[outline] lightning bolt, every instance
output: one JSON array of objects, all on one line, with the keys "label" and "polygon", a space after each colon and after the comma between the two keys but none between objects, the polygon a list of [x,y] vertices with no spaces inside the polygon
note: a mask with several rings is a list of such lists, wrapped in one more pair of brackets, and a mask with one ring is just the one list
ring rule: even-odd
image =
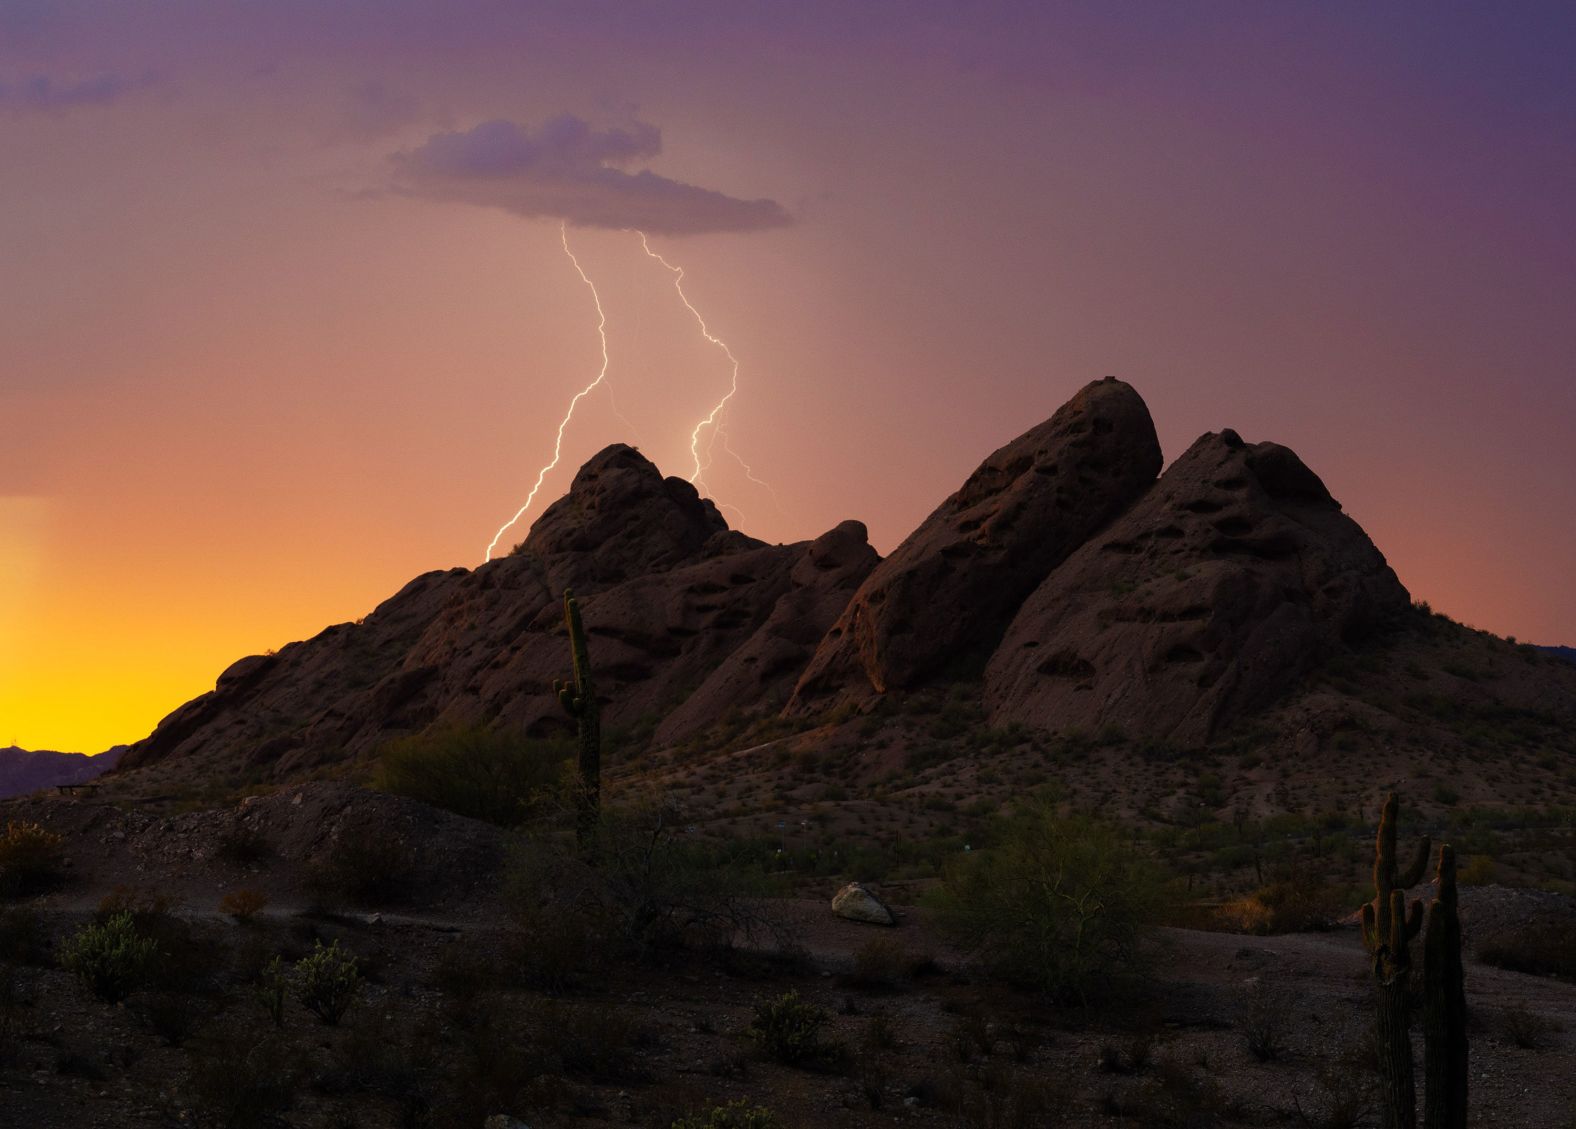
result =
[{"label": "lightning bolt", "polygon": [[564,434],[579,402],[604,382],[609,365],[609,359],[606,326],[607,319],[595,285],[586,273],[571,249],[567,237],[567,223],[561,223],[561,244],[566,255],[584,283],[591,291],[599,318],[598,329],[602,356],[601,367],[596,377],[572,398],[558,428],[552,460],[542,467],[525,501],[513,517],[498,530],[487,547],[484,561],[490,561],[494,550],[506,531],[516,524],[532,504],[546,477],[559,464]]},{"label": "lightning bolt", "polygon": [[[701,475],[711,464],[711,450],[720,436],[725,451],[739,462],[748,480],[767,489],[780,512],[781,506],[772,487],[755,475],[752,469],[730,446],[721,423],[726,406],[738,391],[739,362],[726,343],[711,332],[701,314],[688,298],[682,286],[685,273],[683,268],[671,263],[650,247],[644,231],[637,231],[643,251],[674,275],[673,284],[683,304],[695,319],[703,336],[723,353],[731,367],[730,387],[708,414],[697,423],[692,431],[690,447],[694,467],[688,481],[705,486]],[[702,434],[709,427],[712,433],[707,445],[706,459],[703,464],[700,446]]]}]

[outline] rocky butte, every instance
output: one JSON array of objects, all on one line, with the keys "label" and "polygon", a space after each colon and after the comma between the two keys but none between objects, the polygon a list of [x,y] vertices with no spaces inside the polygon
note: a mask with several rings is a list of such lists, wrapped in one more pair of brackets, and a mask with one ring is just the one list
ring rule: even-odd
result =
[{"label": "rocky butte", "polygon": [[[1320,663],[1406,618],[1411,599],[1376,547],[1296,453],[1273,442],[1248,442],[1230,429],[1203,435],[1165,470],[1150,412],[1134,388],[1110,377],[1087,385],[1049,418],[993,453],[884,560],[868,545],[864,524],[846,520],[812,540],[772,546],[729,528],[714,504],[628,446],[614,444],[591,458],[510,555],[471,570],[457,568],[419,576],[356,624],[340,624],[271,655],[244,657],[220,675],[214,690],[180,707],[123,756],[121,771],[164,762],[216,765],[259,781],[291,778],[326,764],[369,756],[386,740],[437,726],[500,725],[538,736],[567,726],[550,693],[568,654],[559,604],[566,586],[580,597],[607,728],[648,751],[702,738],[726,718],[779,716],[802,730],[936,684],[963,686],[996,725],[1084,735],[1116,728],[1129,738],[1196,748],[1295,698]],[[1321,698],[1286,723],[1319,739]],[[1537,690],[1569,711],[1569,694]]]}]

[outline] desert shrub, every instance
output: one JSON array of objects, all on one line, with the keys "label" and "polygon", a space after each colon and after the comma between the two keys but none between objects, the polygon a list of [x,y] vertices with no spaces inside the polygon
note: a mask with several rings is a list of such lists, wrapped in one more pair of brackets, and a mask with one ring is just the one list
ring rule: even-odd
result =
[{"label": "desert shrub", "polygon": [[586,1007],[573,1007],[550,1000],[536,1016],[536,1045],[553,1057],[567,1074],[583,1076],[595,1082],[606,1084],[636,1083],[645,1080],[634,1051],[648,1039],[623,1011],[602,1004]]},{"label": "desert shrub", "polygon": [[214,855],[220,860],[235,866],[246,867],[255,866],[268,860],[273,855],[273,851],[265,836],[258,830],[238,822],[219,833]]},{"label": "desert shrub", "polygon": [[728,948],[737,938],[769,935],[782,946],[788,941],[780,925],[755,900],[766,891],[759,874],[718,846],[680,838],[673,832],[683,821],[675,805],[659,799],[629,803],[603,813],[592,855],[601,887],[601,902],[616,936],[639,951],[662,945]]},{"label": "desert shrub", "polygon": [[1514,1045],[1522,1049],[1534,1050],[1546,1048],[1555,1029],[1555,1024],[1544,1016],[1521,1005],[1516,1005],[1505,1009],[1499,1015],[1499,1029]]},{"label": "desert shrub", "polygon": [[203,999],[183,992],[161,991],[139,992],[131,1002],[131,1008],[138,1020],[167,1046],[175,1047],[183,1044],[212,1010]]},{"label": "desert shrub", "polygon": [[903,944],[896,938],[886,935],[876,935],[866,941],[854,954],[854,966],[851,981],[854,985],[872,989],[892,989],[901,981],[913,964]]},{"label": "desert shrub", "polygon": [[698,1113],[673,1121],[670,1129],[778,1129],[779,1124],[772,1112],[764,1107],[752,1107],[742,1098],[702,1113]]},{"label": "desert shrub", "polygon": [[42,917],[32,907],[18,906],[0,910],[0,963],[41,966],[48,963],[48,939]]},{"label": "desert shrub", "polygon": [[1534,975],[1553,975],[1576,979],[1576,946],[1571,943],[1571,925],[1549,921],[1543,921],[1505,930],[1485,939],[1478,947],[1478,958],[1484,963],[1508,970]]},{"label": "desert shrub", "polygon": [[1285,1039],[1288,1020],[1288,1001],[1279,993],[1272,990],[1264,980],[1256,979],[1249,985],[1241,1010],[1241,1031],[1248,1050],[1258,1062],[1269,1062],[1279,1059],[1286,1051]]},{"label": "desert shrub", "polygon": [[160,959],[152,966],[146,987],[173,992],[209,992],[218,985],[229,957],[223,946],[196,924],[175,914],[175,897],[156,889],[118,886],[101,899],[94,919],[102,925],[119,915],[129,916],[136,934],[153,942]]},{"label": "desert shrub", "polygon": [[290,981],[281,958],[276,955],[260,971],[252,987],[254,998],[268,1015],[275,1027],[282,1027],[285,1007]]},{"label": "desert shrub", "polygon": [[100,899],[94,918],[101,924],[118,915],[127,914],[131,916],[134,925],[142,932],[149,933],[165,924],[175,905],[174,897],[158,890],[122,885],[118,885]]},{"label": "desert shrub", "polygon": [[1340,887],[1300,875],[1286,875],[1271,882],[1244,898],[1221,907],[1221,916],[1232,929],[1262,935],[1329,929],[1350,911],[1349,899]]},{"label": "desert shrub", "polygon": [[464,816],[512,828],[558,802],[572,748],[567,742],[534,739],[510,732],[476,727],[451,727],[392,741],[381,750],[377,780],[382,789]]},{"label": "desert shrub", "polygon": [[63,837],[36,824],[23,821],[9,821],[0,837],[0,897],[14,898],[27,896],[47,890],[58,884],[64,871]]},{"label": "desert shrub", "polygon": [[239,923],[246,924],[269,903],[267,896],[258,890],[243,887],[226,893],[219,903],[220,912],[227,914]]},{"label": "desert shrub", "polygon": [[825,1010],[801,999],[797,991],[790,991],[780,996],[756,1005],[754,1018],[746,1031],[767,1057],[790,1066],[819,1067],[833,1065],[841,1056],[843,1048],[838,1044],[821,1041],[821,1030],[830,1018]]},{"label": "desert shrub", "polygon": [[245,1129],[276,1124],[277,1115],[289,1109],[299,1088],[304,1065],[299,1054],[278,1032],[258,1033],[232,1029],[213,1038],[194,1043],[188,1050],[191,1067],[190,1075],[196,1103],[211,1123],[226,1129]]},{"label": "desert shrub", "polygon": [[325,949],[320,941],[315,942],[314,951],[296,963],[294,969],[294,986],[298,1000],[324,1024],[336,1026],[348,1009],[359,989],[360,977],[355,957],[341,951],[336,939]]},{"label": "desert shrub", "polygon": [[1166,884],[1158,868],[1114,828],[1083,816],[1061,816],[1050,801],[1039,798],[1024,805],[1002,826],[994,846],[950,864],[933,899],[939,925],[996,974],[1016,985],[1042,990],[1058,998],[1087,1002],[1114,989],[1121,981],[1144,970],[1168,900]]},{"label": "desert shrub", "polygon": [[408,846],[398,840],[373,838],[369,836],[345,835],[335,842],[325,856],[312,865],[307,882],[318,895],[343,897],[362,904],[385,904],[398,901],[410,893],[415,869],[414,860]]},{"label": "desert shrub", "polygon": [[100,999],[109,1003],[117,1003],[141,986],[148,978],[156,962],[158,947],[154,940],[138,933],[131,913],[122,911],[102,923],[89,924],[62,944],[59,953],[60,966],[75,975]]},{"label": "desert shrub", "polygon": [[402,1125],[425,1125],[437,1097],[436,1048],[431,1030],[423,1026],[390,1025],[380,1021],[359,1020],[349,1026],[345,1036],[332,1045],[327,1055],[317,1061],[312,1077],[312,1086],[325,1095],[371,1094],[393,1103],[400,1112]]},{"label": "desert shrub", "polygon": [[506,880],[506,899],[518,933],[516,950],[527,978],[554,992],[573,986],[593,956],[603,960],[610,951],[641,958],[660,948],[679,946],[725,952],[740,938],[770,938],[779,950],[791,949],[791,939],[756,896],[766,890],[761,874],[716,847],[680,838],[672,830],[683,823],[673,806],[655,801],[604,810],[594,841],[585,853],[547,841],[527,842],[513,854]]}]

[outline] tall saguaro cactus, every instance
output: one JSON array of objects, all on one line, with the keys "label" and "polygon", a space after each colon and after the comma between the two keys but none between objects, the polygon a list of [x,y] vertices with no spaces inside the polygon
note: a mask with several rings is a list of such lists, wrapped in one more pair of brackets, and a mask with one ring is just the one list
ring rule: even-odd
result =
[{"label": "tall saguaro cactus", "polygon": [[1410,944],[1422,927],[1422,902],[1416,901],[1408,907],[1404,891],[1418,882],[1428,862],[1430,839],[1423,835],[1415,860],[1403,873],[1396,870],[1398,799],[1392,792],[1384,803],[1377,835],[1374,871],[1375,899],[1362,907],[1363,940],[1371,955],[1376,990],[1378,1063],[1385,1129],[1416,1129],[1416,1098],[1409,1024],[1408,981],[1411,964]]},{"label": "tall saguaro cactus", "polygon": [[1429,908],[1424,943],[1425,1129],[1465,1129],[1468,1092],[1468,1055],[1460,922],[1457,910],[1456,870],[1454,849],[1447,844],[1440,847],[1438,866],[1438,891]]},{"label": "tall saguaro cactus", "polygon": [[573,681],[554,681],[553,688],[562,708],[577,721],[578,747],[579,790],[577,799],[579,836],[583,845],[595,830],[599,817],[600,789],[600,713],[592,679],[589,655],[578,603],[567,588],[564,594],[564,618],[570,639],[573,664]]}]

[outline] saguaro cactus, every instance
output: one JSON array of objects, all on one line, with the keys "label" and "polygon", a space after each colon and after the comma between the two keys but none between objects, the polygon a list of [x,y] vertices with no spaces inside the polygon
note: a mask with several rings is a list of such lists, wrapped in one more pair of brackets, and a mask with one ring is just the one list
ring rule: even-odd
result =
[{"label": "saguaro cactus", "polygon": [[1374,871],[1375,899],[1362,907],[1363,940],[1372,957],[1377,1013],[1376,1040],[1385,1129],[1416,1129],[1416,1098],[1409,1024],[1408,977],[1411,967],[1410,944],[1422,927],[1422,903],[1416,900],[1408,907],[1404,891],[1419,881],[1429,858],[1430,840],[1423,835],[1414,863],[1399,875],[1396,868],[1398,800],[1392,792],[1384,803],[1377,835]]},{"label": "saguaro cactus", "polygon": [[579,785],[577,800],[579,836],[583,844],[590,838],[598,822],[600,794],[600,723],[599,706],[593,685],[587,644],[578,603],[567,588],[564,594],[564,616],[571,643],[573,674],[573,681],[554,681],[553,688],[562,708],[577,721]]},{"label": "saguaro cactus", "polygon": [[1438,891],[1429,908],[1424,944],[1425,1129],[1465,1129],[1468,1092],[1468,1053],[1460,923],[1457,908],[1455,853],[1449,844],[1440,846],[1437,874]]}]

